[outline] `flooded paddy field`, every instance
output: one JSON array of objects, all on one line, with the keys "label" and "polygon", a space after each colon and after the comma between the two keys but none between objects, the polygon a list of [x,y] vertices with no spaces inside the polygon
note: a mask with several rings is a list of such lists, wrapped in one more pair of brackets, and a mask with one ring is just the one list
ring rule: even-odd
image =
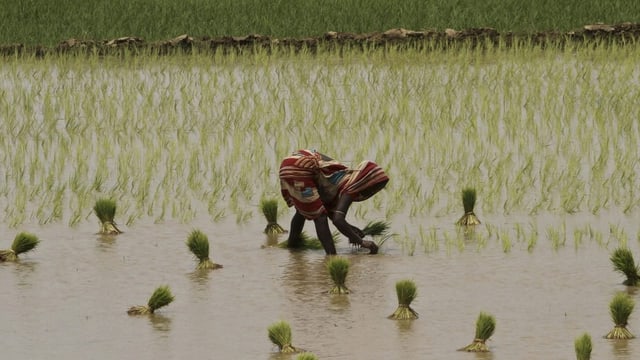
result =
[{"label": "flooded paddy field", "polygon": [[[323,58],[300,56],[292,59],[261,57],[224,62],[217,58],[120,62],[111,60],[9,63],[0,68],[0,128],[5,135],[0,141],[0,207],[3,211],[1,248],[8,248],[17,231],[28,231],[41,237],[39,247],[14,263],[0,263],[1,342],[7,358],[124,358],[193,357],[253,359],[286,359],[294,356],[279,354],[267,337],[267,326],[281,319],[291,323],[294,344],[325,359],[391,358],[573,359],[573,340],[584,331],[592,335],[595,359],[635,359],[640,350],[636,340],[614,341],[602,338],[613,327],[608,306],[616,292],[627,292],[637,301],[637,291],[622,285],[623,275],[614,272],[609,257],[614,248],[626,246],[639,256],[638,109],[640,67],[632,61],[635,49],[616,48],[562,52],[536,50],[438,55],[372,53],[365,57]],[[354,166],[362,159],[376,160],[392,178],[385,191],[353,207],[348,218],[361,227],[371,220],[389,221],[394,236],[383,243],[380,255],[358,254],[343,237],[337,244],[338,253],[351,261],[347,284],[353,293],[340,296],[325,294],[331,285],[322,250],[291,251],[267,245],[259,199],[279,196],[277,173],[280,158],[298,148],[315,148]],[[421,317],[404,323],[387,319],[397,306],[394,283],[405,278],[415,280],[419,295],[412,305]],[[209,272],[194,271],[196,263],[185,244],[188,233],[196,228],[209,235],[212,259],[225,267]],[[489,342],[491,353],[471,354],[455,351],[473,341],[476,316],[483,310],[496,316],[496,331]],[[110,196],[119,204],[116,219],[124,233],[113,237],[97,236],[98,224],[92,209],[96,198]],[[168,283],[177,300],[148,318],[127,316],[128,306],[144,304],[154,288]],[[476,212],[482,223],[466,233],[453,224],[463,213],[460,193],[468,185],[479,191]],[[291,212],[280,203],[279,222],[287,229]],[[636,314],[630,315],[629,330],[640,331]]]}]

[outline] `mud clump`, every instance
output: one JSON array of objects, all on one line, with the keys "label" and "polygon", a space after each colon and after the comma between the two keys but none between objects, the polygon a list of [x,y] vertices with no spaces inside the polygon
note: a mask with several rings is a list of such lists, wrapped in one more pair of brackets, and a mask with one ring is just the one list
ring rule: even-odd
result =
[{"label": "mud clump", "polygon": [[453,48],[460,44],[474,47],[499,45],[508,47],[518,44],[526,44],[534,46],[553,46],[562,48],[564,45],[589,42],[599,42],[623,45],[637,42],[640,38],[640,24],[632,23],[610,24],[588,24],[577,30],[567,32],[501,33],[492,28],[448,29],[441,31],[427,29],[419,31],[397,28],[382,32],[364,33],[354,33],[330,31],[318,37],[294,38],[278,38],[256,34],[241,36],[206,37],[196,38],[184,34],[168,40],[153,42],[147,42],[141,38],[132,36],[106,40],[67,39],[53,47],[29,46],[22,44],[12,44],[0,45],[0,56],[32,55],[44,57],[50,54],[77,54],[122,55],[150,54],[167,55],[196,51],[203,53],[241,54],[258,50],[275,51],[279,50],[316,52],[320,50],[360,50],[392,46],[398,49],[409,48],[419,49],[432,48],[442,49]]}]

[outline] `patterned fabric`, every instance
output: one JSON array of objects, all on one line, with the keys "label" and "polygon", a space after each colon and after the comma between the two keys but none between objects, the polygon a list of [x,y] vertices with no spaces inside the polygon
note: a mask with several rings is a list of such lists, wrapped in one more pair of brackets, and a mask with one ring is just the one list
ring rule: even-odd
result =
[{"label": "patterned fabric", "polygon": [[[355,202],[365,200],[374,194],[365,192],[372,186],[389,180],[384,171],[376,163],[369,161],[364,161],[354,169],[350,169],[340,162],[333,160],[324,160],[320,154],[311,150],[300,150],[287,157],[281,163],[279,173],[282,195],[289,207],[293,206],[307,219],[311,220],[327,213],[334,206],[340,194],[349,194]],[[327,194],[326,188],[332,186],[338,187],[336,192],[327,192],[332,194],[333,199],[321,199],[320,192]],[[319,184],[319,176],[323,176],[326,180],[320,182],[325,185]]]}]

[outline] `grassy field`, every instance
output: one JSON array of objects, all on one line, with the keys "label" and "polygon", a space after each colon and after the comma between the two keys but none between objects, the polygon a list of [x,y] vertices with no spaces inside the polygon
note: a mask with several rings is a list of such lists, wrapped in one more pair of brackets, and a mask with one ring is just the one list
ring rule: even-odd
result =
[{"label": "grassy field", "polygon": [[540,0],[536,1],[516,0],[453,0],[444,2],[439,0],[406,0],[402,1],[368,0],[289,1],[227,0],[214,1],[202,0],[171,1],[167,0],[99,0],[90,2],[79,0],[56,1],[34,0],[13,1],[0,0],[0,44],[21,43],[28,45],[52,46],[63,40],[71,38],[96,39],[108,39],[125,36],[138,36],[148,41],[165,40],[184,33],[197,37],[204,36],[245,35],[255,33],[277,37],[293,37],[316,36],[329,31],[360,32],[374,32],[399,27],[415,30],[430,28],[439,29],[451,28],[492,27],[501,32],[568,31],[590,23],[640,22],[640,2],[636,0],[583,0]]}]

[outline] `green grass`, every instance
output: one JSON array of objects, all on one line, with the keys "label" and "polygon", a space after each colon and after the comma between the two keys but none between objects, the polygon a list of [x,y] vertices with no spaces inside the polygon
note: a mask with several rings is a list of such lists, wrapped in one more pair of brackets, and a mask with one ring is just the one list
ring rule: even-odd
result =
[{"label": "green grass", "polygon": [[381,31],[399,27],[416,30],[428,28],[444,29],[449,28],[492,27],[501,31],[530,32],[540,30],[570,30],[589,23],[601,22],[614,23],[639,20],[640,2],[633,0],[602,1],[598,0],[542,0],[533,2],[522,0],[460,0],[456,1],[422,0],[391,1],[385,0],[333,0],[320,2],[239,0],[208,1],[204,0],[186,0],[182,2],[163,0],[106,1],[102,0],[89,2],[78,0],[55,2],[40,0],[15,2],[2,0],[0,4],[2,22],[0,26],[0,43],[20,43],[50,46],[68,38],[110,39],[125,36],[138,36],[150,41],[164,40],[186,33],[195,36],[247,35],[255,33],[278,37],[298,37],[319,35],[328,31],[365,32]]}]

